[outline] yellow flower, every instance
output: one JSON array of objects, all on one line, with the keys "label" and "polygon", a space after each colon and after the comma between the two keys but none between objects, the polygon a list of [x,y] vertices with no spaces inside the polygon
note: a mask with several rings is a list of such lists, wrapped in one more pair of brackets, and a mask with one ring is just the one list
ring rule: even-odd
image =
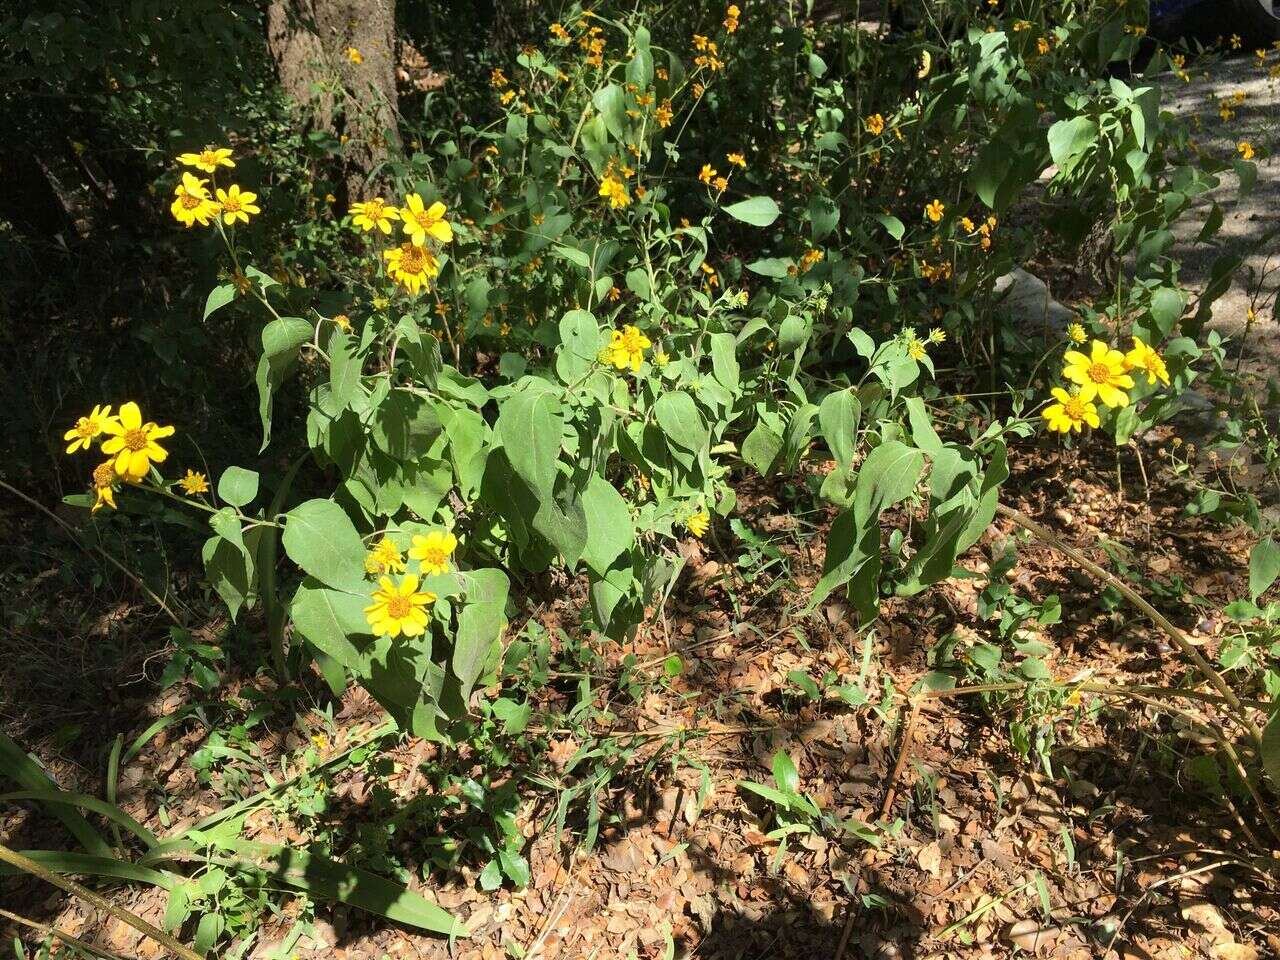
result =
[{"label": "yellow flower", "polygon": [[1240,49],[1242,45],[1242,41],[1240,36],[1233,33],[1229,40],[1231,49],[1236,50]]},{"label": "yellow flower", "polygon": [[95,513],[105,505],[115,509],[114,488],[116,481],[116,476],[113,461],[106,461],[95,468],[93,472],[93,487],[96,497],[91,512]]},{"label": "yellow flower", "polygon": [[388,205],[382,198],[374,198],[367,201],[353,203],[350,208],[353,225],[367,232],[378,229],[386,235],[390,235],[392,231],[392,221],[400,220],[400,214],[394,206]]},{"label": "yellow flower", "polygon": [[257,196],[254,192],[242,191],[237,184],[233,184],[227,189],[218,188],[216,192],[223,216],[224,222],[228,225],[233,225],[238,219],[245,223],[249,222],[250,216],[260,214],[260,209],[255,203]]},{"label": "yellow flower", "polygon": [[670,99],[664,99],[655,112],[655,119],[660,128],[664,129],[669,126],[673,118],[673,111]]},{"label": "yellow flower", "polygon": [[939,199],[935,199],[927,204],[924,210],[925,216],[934,223],[940,222],[944,214],[945,206]]},{"label": "yellow flower", "polygon": [[728,186],[728,179],[722,176],[718,176],[712,181],[711,186],[719,193],[724,192]]},{"label": "yellow flower", "polygon": [[211,220],[216,218],[220,209],[218,203],[210,198],[208,191],[204,185],[207,181],[185,172],[182,175],[182,181],[175,189],[175,198],[171,205],[171,214],[188,228],[198,221],[201,226],[207,226]]},{"label": "yellow flower", "polygon": [[347,333],[351,332],[353,328],[350,318],[345,314],[338,313],[332,318],[333,322],[342,330]]},{"label": "yellow flower", "polygon": [[629,367],[634,371],[638,371],[643,361],[645,350],[651,346],[651,341],[633,325],[625,325],[621,331],[615,330],[611,332],[611,340],[606,349],[609,363],[619,370],[623,370]]},{"label": "yellow flower", "polygon": [[509,105],[511,101],[516,97],[516,90],[507,90],[500,95],[500,101],[504,106]]},{"label": "yellow flower", "polygon": [[874,136],[878,136],[883,133],[885,126],[885,121],[880,113],[876,113],[869,116],[864,119],[864,126],[867,131]]},{"label": "yellow flower", "polygon": [[1242,141],[1237,144],[1237,151],[1245,161],[1253,159],[1255,152],[1253,147],[1249,141]]},{"label": "yellow flower", "polygon": [[710,515],[705,509],[701,509],[689,516],[685,523],[686,529],[696,538],[702,538],[708,531],[710,524]]},{"label": "yellow flower", "polygon": [[727,33],[735,33],[739,25],[740,9],[736,4],[729,4],[726,9],[726,15],[723,24]]},{"label": "yellow flower", "polygon": [[653,364],[659,369],[663,369],[669,363],[670,358],[664,350],[658,349],[654,354],[652,358]]},{"label": "yellow flower", "polygon": [[311,742],[318,750],[323,751],[328,749],[329,745],[329,739],[325,734],[321,733],[319,734],[315,734],[310,737]]},{"label": "yellow flower", "polygon": [[509,85],[509,81],[501,68],[495,68],[491,71],[490,82],[491,86],[496,89],[501,89]]},{"label": "yellow flower", "polygon": [[380,311],[384,310],[388,307],[390,302],[388,298],[380,296],[374,296],[371,301],[371,304],[375,310]]},{"label": "yellow flower", "polygon": [[198,472],[188,469],[185,476],[179,479],[177,483],[187,495],[192,496],[209,492],[210,488],[206,477],[202,472]]},{"label": "yellow flower", "polygon": [[406,196],[406,206],[400,209],[399,213],[403,221],[404,232],[409,235],[413,244],[421,246],[425,244],[427,235],[441,243],[450,243],[453,238],[452,226],[445,220],[446,206],[438,200],[427,209],[422,199],[416,192]]},{"label": "yellow flower", "polygon": [[1126,372],[1124,355],[1096,338],[1092,342],[1090,356],[1074,350],[1066,352],[1063,376],[1080,387],[1079,394],[1082,401],[1092,401],[1095,397],[1108,407],[1122,407],[1128,404],[1129,399],[1125,391],[1133,387],[1134,381]]},{"label": "yellow flower", "polygon": [[424,633],[428,622],[427,607],[437,599],[435,593],[418,591],[419,579],[416,574],[405,575],[398,586],[387,575],[380,578],[379,587],[371,593],[372,604],[364,609],[367,621],[375,636],[415,636]]},{"label": "yellow flower", "polygon": [[710,185],[718,173],[710,164],[704,164],[697,178],[704,184]]},{"label": "yellow flower", "polygon": [[405,562],[396,544],[384,535],[368,552],[365,559],[365,571],[372,575],[391,573],[402,573],[405,569]]},{"label": "yellow flower", "polygon": [[398,282],[409,292],[415,295],[422,289],[429,289],[429,280],[439,274],[439,262],[435,255],[425,246],[407,242],[383,252],[384,258],[388,261],[387,268],[388,275]]},{"label": "yellow flower", "polygon": [[703,51],[707,50],[711,43],[705,35],[694,34],[692,38],[692,44],[695,49],[699,51]]},{"label": "yellow flower", "polygon": [[715,269],[704,261],[698,267],[706,277],[708,286],[713,288],[719,285],[719,279]]},{"label": "yellow flower", "polygon": [[1078,393],[1069,393],[1061,387],[1054,387],[1050,393],[1058,402],[1049,406],[1042,412],[1042,416],[1047,422],[1048,429],[1065,434],[1073,430],[1081,432],[1084,424],[1097,429],[1100,423],[1096,405]]},{"label": "yellow flower", "polygon": [[423,575],[440,575],[449,572],[449,560],[457,546],[457,539],[452,532],[432,531],[425,536],[415,535],[412,539],[412,544],[409,554],[410,558],[419,561]]},{"label": "yellow flower", "polygon": [[1037,51],[1041,56],[1048,54],[1050,50],[1050,45],[1048,40],[1043,37],[1037,38]]},{"label": "yellow flower", "polygon": [[913,334],[908,339],[907,349],[909,357],[914,360],[921,361],[927,356],[927,343]]},{"label": "yellow flower", "polygon": [[1067,335],[1069,340],[1074,343],[1079,344],[1083,343],[1089,338],[1083,325],[1078,322],[1072,322],[1067,329]]},{"label": "yellow flower", "polygon": [[747,164],[744,154],[731,152],[726,155],[726,159],[729,164],[745,169]]},{"label": "yellow flower", "polygon": [[115,473],[132,482],[139,482],[147,475],[153,462],[159,463],[167,459],[168,454],[156,441],[174,434],[173,426],[159,426],[153,422],[143,422],[139,406],[131,401],[121,406],[118,417],[104,422],[103,431],[112,436],[102,444],[102,453],[113,457]]},{"label": "yellow flower", "polygon": [[945,331],[940,328],[935,327],[930,330],[928,337],[929,342],[936,344],[940,344],[946,341],[947,337]]},{"label": "yellow flower", "polygon": [[93,440],[103,433],[107,422],[112,419],[110,415],[111,405],[103,406],[96,405],[89,415],[78,418],[76,425],[64,433],[63,439],[71,441],[66,450],[67,455],[73,453],[80,449],[89,450]]},{"label": "yellow flower", "polygon": [[1125,365],[1128,370],[1139,369],[1146,372],[1149,384],[1154,384],[1158,380],[1167,386],[1170,382],[1167,367],[1163,359],[1156,350],[1134,335],[1133,340],[1134,346],[1125,356]]},{"label": "yellow flower", "polygon": [[599,196],[609,198],[610,209],[618,209],[627,207],[632,201],[625,184],[616,174],[610,173],[602,179],[599,190]]},{"label": "yellow flower", "polygon": [[349,62],[358,65],[364,62],[364,56],[358,49],[353,46],[349,46],[343,51]]},{"label": "yellow flower", "polygon": [[570,39],[568,32],[559,22],[552,24],[549,29],[552,35],[562,41],[566,41]]},{"label": "yellow flower", "polygon": [[199,153],[184,153],[177,156],[178,161],[184,165],[194,167],[206,173],[215,173],[218,167],[234,168],[235,164],[231,159],[232,150],[228,148],[219,148],[207,147]]}]

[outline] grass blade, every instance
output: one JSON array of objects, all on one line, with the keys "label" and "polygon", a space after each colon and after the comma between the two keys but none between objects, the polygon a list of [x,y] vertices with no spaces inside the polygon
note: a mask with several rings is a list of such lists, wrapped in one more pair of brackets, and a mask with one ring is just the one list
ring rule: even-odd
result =
[{"label": "grass blade", "polygon": [[[60,786],[46,774],[40,765],[7,736],[0,732],[0,768],[19,786],[27,790],[45,792],[61,792]],[[54,804],[49,807],[49,812],[62,822],[89,854],[109,859],[112,854],[110,847],[102,837],[77,810],[64,804]]]}]

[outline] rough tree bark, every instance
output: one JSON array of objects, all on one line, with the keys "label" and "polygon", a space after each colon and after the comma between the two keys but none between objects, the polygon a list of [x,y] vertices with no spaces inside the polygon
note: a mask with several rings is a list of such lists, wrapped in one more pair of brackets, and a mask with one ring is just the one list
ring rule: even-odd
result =
[{"label": "rough tree bark", "polygon": [[[349,199],[359,199],[376,191],[378,185],[369,183],[373,170],[387,156],[388,146],[399,146],[395,73],[395,0],[271,0],[267,12],[267,45],[275,61],[283,90],[307,113],[311,126],[348,137],[343,153],[344,173]],[[352,62],[347,49],[358,50],[360,62]]]}]

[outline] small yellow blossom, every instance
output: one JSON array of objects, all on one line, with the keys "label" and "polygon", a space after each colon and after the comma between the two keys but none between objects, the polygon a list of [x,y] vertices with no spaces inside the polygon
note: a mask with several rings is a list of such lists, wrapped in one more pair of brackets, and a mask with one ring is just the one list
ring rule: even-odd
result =
[{"label": "small yellow blossom", "polygon": [[332,318],[333,322],[342,330],[347,333],[352,332],[353,326],[349,317],[345,314],[339,313]]},{"label": "small yellow blossom", "polygon": [[217,202],[210,197],[208,190],[204,185],[207,181],[185,172],[182,175],[182,182],[174,189],[175,197],[170,208],[173,216],[188,228],[198,222],[201,226],[206,226],[217,217],[220,208]]},{"label": "small yellow blossom", "polygon": [[399,211],[393,206],[388,204],[381,198],[373,198],[366,201],[353,203],[350,208],[353,225],[367,232],[378,229],[385,235],[390,235],[392,231],[392,221],[398,221],[400,217]]},{"label": "small yellow blossom", "polygon": [[382,252],[384,257],[388,262],[387,269],[388,275],[401,284],[410,293],[415,295],[424,288],[429,289],[429,280],[439,274],[439,260],[427,247],[407,242]]},{"label": "small yellow blossom", "polygon": [[366,572],[372,575],[392,573],[402,573],[405,569],[405,562],[399,549],[391,539],[384,534],[367,553],[364,564]]},{"label": "small yellow blossom", "polygon": [[235,183],[225,190],[219,187],[216,192],[224,222],[228,225],[232,225],[238,220],[248,224],[251,215],[256,215],[260,213],[260,209],[256,204],[257,196],[254,192],[244,191]]},{"label": "small yellow blossom", "polygon": [[1048,429],[1065,434],[1073,430],[1080,433],[1085,424],[1096,429],[1100,423],[1096,405],[1078,393],[1069,393],[1061,387],[1054,387],[1050,393],[1058,402],[1045,408],[1041,415],[1047,422]]},{"label": "small yellow blossom", "polygon": [[625,184],[616,174],[610,173],[601,180],[599,191],[599,196],[608,198],[611,209],[621,209],[629,206],[632,201]]},{"label": "small yellow blossom", "polygon": [[1142,370],[1147,374],[1148,384],[1154,384],[1158,380],[1167,386],[1170,382],[1167,367],[1163,359],[1155,349],[1136,336],[1133,336],[1133,347],[1125,356],[1125,366],[1127,370]]},{"label": "small yellow blossom", "polygon": [[706,185],[710,185],[719,173],[709,164],[704,164],[698,176],[699,180]]},{"label": "small yellow blossom", "polygon": [[449,570],[449,560],[456,548],[458,541],[452,532],[434,530],[424,536],[414,535],[409,553],[410,558],[419,561],[423,574],[428,576],[446,574]]},{"label": "small yellow blossom", "polygon": [[344,53],[348,60],[353,64],[358,65],[364,62],[364,56],[355,46],[349,46],[345,48]]},{"label": "small yellow blossom", "polygon": [[925,216],[934,223],[939,223],[944,216],[945,206],[939,199],[935,199],[927,204],[924,210]]},{"label": "small yellow blossom", "polygon": [[118,416],[104,421],[102,430],[111,437],[102,444],[103,453],[113,458],[114,468],[118,475],[132,482],[140,482],[150,470],[152,463],[159,463],[167,459],[168,453],[156,442],[175,433],[173,426],[160,426],[153,422],[143,422],[139,406],[131,401],[121,406]]},{"label": "small yellow blossom", "polygon": [[447,211],[444,202],[436,201],[427,208],[418,193],[409,193],[406,198],[406,205],[400,209],[399,213],[403,223],[403,229],[414,245],[424,245],[428,235],[440,243],[449,243],[454,239],[451,226],[445,217]]},{"label": "small yellow blossom", "polygon": [[865,118],[863,122],[865,130],[874,136],[878,136],[882,134],[885,128],[885,122],[883,116],[879,113],[874,113]]},{"label": "small yellow blossom", "polygon": [[940,344],[946,341],[947,337],[945,331],[938,327],[934,327],[929,331],[928,340],[934,344]]},{"label": "small yellow blossom", "polygon": [[93,471],[92,482],[96,500],[90,512],[95,513],[105,505],[115,509],[114,491],[117,478],[113,462],[109,460],[97,466]]},{"label": "small yellow blossom", "polygon": [[233,168],[236,163],[230,159],[233,150],[226,148],[207,147],[198,153],[184,153],[177,156],[178,161],[187,166],[191,166],[207,173],[215,173],[219,167]]},{"label": "small yellow blossom", "polygon": [[723,25],[727,33],[733,34],[738,29],[741,12],[739,7],[734,4],[729,4],[726,9],[726,13]]},{"label": "small yellow blossom", "polygon": [[908,355],[912,360],[921,361],[925,359],[927,355],[927,342],[912,334],[908,339],[907,348]]},{"label": "small yellow blossom", "polygon": [[700,539],[705,536],[709,529],[710,525],[710,514],[704,509],[700,509],[689,516],[686,521],[685,525],[689,532],[696,538]]},{"label": "small yellow blossom", "polygon": [[1087,332],[1082,324],[1078,322],[1072,322],[1067,329],[1067,335],[1069,340],[1073,343],[1080,344],[1085,342],[1088,338]]},{"label": "small yellow blossom", "polygon": [[176,482],[188,496],[207,493],[210,489],[206,475],[202,473],[188,469],[183,477]]},{"label": "small yellow blossom", "polygon": [[1242,141],[1237,144],[1237,151],[1244,160],[1252,160],[1255,154],[1255,150],[1249,141]]},{"label": "small yellow blossom", "polygon": [[95,439],[105,431],[106,425],[111,419],[111,405],[103,406],[95,405],[89,415],[78,418],[76,425],[65,432],[63,439],[71,441],[65,452],[71,454],[81,449],[88,450]]},{"label": "small yellow blossom", "polygon": [[417,575],[407,573],[398,585],[388,576],[381,577],[378,588],[372,592],[371,598],[374,602],[364,610],[368,624],[375,636],[387,636],[394,638],[400,635],[415,636],[425,632],[429,617],[426,608],[438,598],[434,593],[427,591],[418,591],[419,579]]},{"label": "small yellow blossom", "polygon": [[1063,377],[1079,386],[1079,396],[1084,402],[1097,398],[1108,407],[1122,407],[1128,405],[1129,399],[1125,391],[1133,387],[1135,381],[1126,373],[1125,356],[1120,351],[1110,348],[1105,342],[1094,339],[1089,356],[1074,350],[1066,352]]},{"label": "small yellow blossom", "polygon": [[726,160],[731,165],[737,166],[742,169],[746,169],[747,163],[744,154],[731,152],[726,155]]},{"label": "small yellow blossom", "polygon": [[624,325],[623,330],[612,330],[610,343],[606,347],[608,363],[618,370],[624,370],[630,367],[633,372],[639,371],[644,358],[644,351],[652,345],[650,340],[633,325]]},{"label": "small yellow blossom", "polygon": [[501,68],[495,68],[491,71],[490,84],[494,89],[502,89],[508,86],[510,82]]},{"label": "small yellow blossom", "polygon": [[664,99],[655,112],[655,119],[661,129],[665,129],[671,124],[673,117],[673,113],[672,104],[670,99]]}]

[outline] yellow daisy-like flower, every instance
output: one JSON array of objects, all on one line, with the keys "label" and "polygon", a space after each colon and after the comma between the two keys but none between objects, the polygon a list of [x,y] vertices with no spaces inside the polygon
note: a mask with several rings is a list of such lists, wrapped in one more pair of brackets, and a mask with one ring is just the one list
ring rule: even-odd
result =
[{"label": "yellow daisy-like flower", "polygon": [[737,166],[746,170],[747,164],[744,154],[731,152],[726,155],[726,159],[729,164]]},{"label": "yellow daisy-like flower", "polygon": [[449,572],[449,560],[456,548],[458,542],[454,534],[446,531],[432,531],[425,536],[415,535],[412,539],[412,543],[409,553],[410,558],[419,561],[423,575],[440,575]]},{"label": "yellow daisy-like flower", "polygon": [[353,225],[367,232],[378,229],[386,235],[390,235],[392,231],[392,221],[400,220],[400,213],[394,206],[388,205],[382,198],[374,198],[367,201],[353,203],[350,208]]},{"label": "yellow daisy-like flower", "polygon": [[190,152],[178,155],[177,160],[184,165],[194,167],[206,173],[215,173],[219,167],[235,168],[235,162],[230,159],[233,150],[226,148],[221,148],[207,147],[198,153]]},{"label": "yellow daisy-like flower", "polygon": [[883,117],[880,113],[876,113],[869,116],[864,119],[864,127],[868,132],[874,136],[878,136],[882,134],[885,128],[885,122]]},{"label": "yellow daisy-like flower", "polygon": [[919,361],[923,360],[927,355],[927,343],[913,334],[908,341],[907,349],[909,357],[914,360]]},{"label": "yellow daisy-like flower", "polygon": [[940,344],[946,341],[947,335],[943,329],[935,327],[930,330],[928,337],[929,342],[936,344]]},{"label": "yellow daisy-like flower", "polygon": [[1247,141],[1242,141],[1237,144],[1237,151],[1244,160],[1252,160],[1255,154],[1255,151],[1251,143]]},{"label": "yellow daisy-like flower", "polygon": [[706,185],[710,185],[719,173],[709,164],[704,164],[698,175],[698,179]]},{"label": "yellow daisy-like flower", "polygon": [[644,358],[644,351],[651,346],[651,341],[633,325],[625,325],[621,331],[615,330],[611,332],[611,340],[606,349],[609,363],[620,371],[630,367],[634,372],[639,370]]},{"label": "yellow daisy-like flower", "polygon": [[936,223],[940,222],[943,217],[945,210],[945,206],[939,199],[935,199],[927,204],[924,210],[925,215],[931,222]]},{"label": "yellow daisy-like flower", "polygon": [[423,288],[429,289],[429,280],[439,274],[439,262],[435,255],[426,247],[412,243],[404,243],[399,246],[384,251],[383,256],[388,261],[387,273],[415,296]]},{"label": "yellow daisy-like flower", "polygon": [[1164,384],[1169,386],[1170,380],[1165,361],[1154,348],[1147,344],[1135,335],[1133,339],[1134,347],[1124,356],[1126,370],[1140,369],[1146,372],[1149,384],[1154,384],[1158,380]]},{"label": "yellow daisy-like flower", "polygon": [[666,129],[671,123],[674,115],[671,100],[665,98],[655,111],[655,120],[661,129]]},{"label": "yellow daisy-like flower", "polygon": [[428,235],[441,243],[450,243],[454,237],[451,226],[444,218],[447,211],[444,203],[437,201],[427,208],[418,193],[411,193],[406,196],[406,205],[399,210],[404,231],[415,245],[424,245]]},{"label": "yellow daisy-like flower", "polygon": [[114,469],[118,475],[131,482],[140,482],[150,470],[152,463],[159,463],[167,459],[168,453],[156,442],[174,433],[174,426],[160,426],[153,422],[143,422],[139,406],[131,401],[121,406],[118,417],[105,421],[103,431],[111,436],[102,445],[103,454],[113,457]]},{"label": "yellow daisy-like flower", "polygon": [[417,636],[425,632],[428,621],[427,607],[437,599],[434,593],[427,591],[418,591],[419,579],[417,575],[407,574],[397,586],[389,576],[380,577],[379,588],[372,591],[371,598],[374,602],[363,610],[367,621],[375,636],[387,636],[394,638],[402,634],[406,636]]},{"label": "yellow daisy-like flower", "polygon": [[257,194],[247,191],[242,191],[238,184],[233,184],[225,190],[219,187],[216,192],[225,224],[232,225],[238,220],[248,224],[251,215],[256,215],[260,213],[260,208],[254,203],[257,199]]},{"label": "yellow daisy-like flower", "polygon": [[177,483],[188,496],[207,493],[210,488],[205,474],[188,469],[185,476],[179,479]]},{"label": "yellow daisy-like flower", "polygon": [[1042,417],[1046,420],[1048,429],[1064,434],[1074,430],[1081,433],[1084,424],[1097,429],[1100,423],[1096,405],[1078,393],[1069,393],[1061,387],[1054,387],[1050,393],[1058,402],[1047,407],[1042,413]]},{"label": "yellow daisy-like flower", "polygon": [[191,174],[184,172],[181,181],[174,190],[175,196],[170,208],[173,216],[188,228],[197,222],[202,226],[207,226],[212,219],[216,219],[220,209],[218,203],[210,197],[208,190],[205,186],[206,180],[198,178]]},{"label": "yellow daisy-like flower", "polygon": [[1108,407],[1122,407],[1128,405],[1129,399],[1125,391],[1133,387],[1135,381],[1127,374],[1124,354],[1095,339],[1088,356],[1078,351],[1067,351],[1065,355],[1064,378],[1080,386],[1079,397],[1086,402],[1097,398]]},{"label": "yellow daisy-like flower", "polygon": [[685,525],[689,532],[696,538],[700,539],[708,532],[710,524],[710,515],[705,509],[702,509],[690,515],[686,521]]},{"label": "yellow daisy-like flower", "polygon": [[104,406],[96,405],[89,415],[78,418],[76,425],[65,432],[63,440],[71,441],[66,449],[66,453],[71,454],[81,449],[88,450],[95,439],[104,432],[106,424],[111,418],[110,413],[111,405]]},{"label": "yellow daisy-like flower", "polygon": [[95,513],[105,505],[115,509],[114,488],[117,480],[113,462],[107,461],[95,467],[93,474],[93,487],[96,498],[90,512]]},{"label": "yellow daisy-like flower", "polygon": [[1078,322],[1072,322],[1067,329],[1067,337],[1073,343],[1080,344],[1085,342],[1088,338],[1087,332],[1082,324]]},{"label": "yellow daisy-like flower", "polygon": [[365,571],[372,575],[404,572],[406,565],[400,550],[390,538],[383,536],[369,551],[365,560]]},{"label": "yellow daisy-like flower", "polygon": [[358,49],[353,46],[349,46],[343,51],[350,63],[358,65],[364,62],[364,56]]},{"label": "yellow daisy-like flower", "polygon": [[632,201],[625,184],[616,174],[611,173],[602,179],[599,190],[599,196],[608,198],[611,209],[621,209],[627,207]]}]

